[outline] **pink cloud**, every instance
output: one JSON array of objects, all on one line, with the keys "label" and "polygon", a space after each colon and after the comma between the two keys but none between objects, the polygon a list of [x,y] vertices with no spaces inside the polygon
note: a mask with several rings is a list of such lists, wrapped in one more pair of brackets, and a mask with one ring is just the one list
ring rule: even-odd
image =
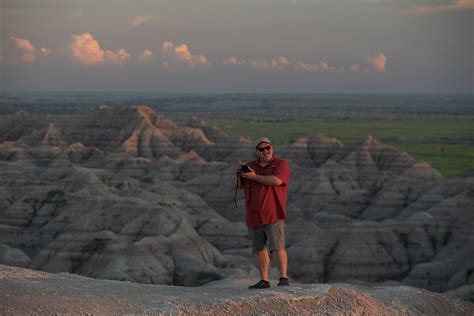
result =
[{"label": "pink cloud", "polygon": [[358,64],[354,64],[350,66],[349,69],[350,72],[357,73],[367,74],[371,71],[367,68],[363,68],[359,65]]},{"label": "pink cloud", "polygon": [[79,61],[85,64],[94,65],[106,62],[121,64],[130,59],[131,55],[123,49],[120,49],[117,51],[108,50],[104,51],[101,47],[98,41],[89,33],[85,33],[81,35],[74,35],[71,45],[72,53],[74,58]]},{"label": "pink cloud", "polygon": [[145,61],[153,56],[152,52],[149,50],[144,50],[144,51],[140,53],[138,57],[139,61]]},{"label": "pink cloud", "polygon": [[19,48],[23,53],[21,60],[26,63],[35,63],[36,61],[36,56],[35,54],[36,50],[35,48],[29,40],[12,36],[11,38],[15,41],[17,48]]},{"label": "pink cloud", "polygon": [[35,53],[35,49],[34,47],[29,40],[15,37],[14,35],[11,39],[15,40],[17,47],[23,51],[25,53]]},{"label": "pink cloud", "polygon": [[[267,60],[254,60],[238,59],[235,57],[226,58],[223,63],[227,65],[249,65],[256,68],[267,70],[278,70],[291,69],[295,71],[318,73],[345,73],[349,72],[366,74],[371,72],[368,68],[363,68],[357,64],[354,64],[347,68],[343,67],[337,67],[330,65],[325,62],[322,62],[318,64],[314,64],[299,62],[291,63],[287,58],[283,57]],[[388,72],[386,65],[387,60],[386,56],[380,53],[368,57],[369,63],[375,71]]]},{"label": "pink cloud", "polygon": [[135,17],[134,17],[130,24],[131,29],[132,28],[136,28],[154,19],[153,18],[152,16],[137,16]]},{"label": "pink cloud", "polygon": [[121,64],[125,62],[127,60],[131,58],[131,55],[123,49],[120,49],[116,52],[110,50],[106,50],[104,54],[104,57],[105,61],[110,62]]},{"label": "pink cloud", "polygon": [[266,60],[244,60],[246,59],[238,60],[238,59],[234,57],[230,57],[230,58],[224,60],[224,64],[231,65],[238,65],[247,64],[253,67],[258,68],[269,70],[276,69],[281,69],[279,70],[286,68],[290,65],[290,63],[287,58],[283,57],[280,57],[276,59]]},{"label": "pink cloud", "polygon": [[242,59],[240,60],[234,57],[229,58],[224,60],[224,64],[231,65],[242,65],[246,64],[256,68],[267,70],[277,70],[292,69],[297,71],[312,72],[342,72],[345,70],[342,68],[338,68],[331,66],[324,62],[317,64],[310,64],[302,62],[291,63],[286,57],[280,57],[275,59],[265,60],[250,60]]},{"label": "pink cloud", "polygon": [[350,67],[350,71],[353,72],[358,72],[360,70],[360,66],[358,64],[354,64]]},{"label": "pink cloud", "polygon": [[36,58],[35,54],[29,53],[24,53],[22,57],[22,61],[28,63],[34,63],[36,62]]},{"label": "pink cloud", "polygon": [[90,33],[85,33],[81,35],[73,35],[73,40],[71,44],[72,52],[75,59],[86,64],[96,64],[100,63],[104,61],[104,52],[101,48],[99,44],[93,37]]},{"label": "pink cloud", "polygon": [[171,63],[178,64],[185,64],[190,66],[201,65],[206,65],[209,63],[207,57],[204,55],[193,55],[186,44],[182,44],[176,47],[172,42],[166,41],[162,46],[161,50],[162,50],[164,60],[162,63],[163,66],[168,67]]},{"label": "pink cloud", "polygon": [[368,57],[368,61],[371,67],[376,71],[383,72],[387,71],[386,66],[387,60],[386,56],[382,53],[378,53],[372,56],[369,55]]},{"label": "pink cloud", "polygon": [[316,65],[299,62],[293,66],[293,69],[301,71],[312,72],[320,72],[324,71],[329,72],[337,71],[337,68],[333,66],[329,66],[327,63],[323,62]]},{"label": "pink cloud", "polygon": [[268,61],[266,60],[251,60],[247,62],[253,67],[260,68],[261,68],[269,70],[276,69],[282,69],[286,68],[289,64],[289,63],[288,59],[284,57],[281,57],[277,59],[272,59]]},{"label": "pink cloud", "polygon": [[43,56],[47,56],[51,54],[52,52],[52,50],[48,48],[42,47],[40,50],[40,51]]},{"label": "pink cloud", "polygon": [[464,10],[474,10],[474,0],[455,0],[450,3],[442,3],[420,4],[413,4],[408,6],[404,11],[409,14],[421,15],[426,14],[432,14],[451,11]]},{"label": "pink cloud", "polygon": [[183,45],[176,46],[174,50],[178,59],[179,59],[185,62],[192,62],[192,56],[186,44],[181,44]]},{"label": "pink cloud", "polygon": [[231,57],[229,58],[225,60],[224,59],[224,64],[233,65],[243,64],[242,63],[244,62],[237,60],[235,57]]},{"label": "pink cloud", "polygon": [[289,63],[288,59],[284,58],[285,57],[281,57],[278,59],[278,63],[284,65],[289,65]]},{"label": "pink cloud", "polygon": [[175,45],[171,42],[167,41],[162,45],[162,50],[169,51],[169,50],[173,50],[174,46]]}]

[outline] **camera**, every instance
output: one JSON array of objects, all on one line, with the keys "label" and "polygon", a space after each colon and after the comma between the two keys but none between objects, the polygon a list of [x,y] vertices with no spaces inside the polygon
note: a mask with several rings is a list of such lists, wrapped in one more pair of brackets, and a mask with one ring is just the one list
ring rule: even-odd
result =
[{"label": "camera", "polygon": [[242,165],[240,171],[242,173],[246,173],[251,172],[250,168],[246,165]]}]

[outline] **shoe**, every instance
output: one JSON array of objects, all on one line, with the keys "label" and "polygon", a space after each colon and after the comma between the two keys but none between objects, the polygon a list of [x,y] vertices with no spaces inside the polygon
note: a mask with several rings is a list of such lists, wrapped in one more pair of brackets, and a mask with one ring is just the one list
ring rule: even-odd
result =
[{"label": "shoe", "polygon": [[260,280],[259,282],[255,284],[248,287],[250,289],[261,289],[270,288],[270,284],[269,282],[264,280]]},{"label": "shoe", "polygon": [[280,278],[279,281],[280,282],[276,285],[279,286],[289,286],[289,282],[288,278]]}]

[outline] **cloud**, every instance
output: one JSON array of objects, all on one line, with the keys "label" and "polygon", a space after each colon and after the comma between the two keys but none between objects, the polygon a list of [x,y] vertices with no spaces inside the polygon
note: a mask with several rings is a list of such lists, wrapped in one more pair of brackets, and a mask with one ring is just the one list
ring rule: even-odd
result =
[{"label": "cloud", "polygon": [[182,44],[180,45],[175,47],[174,50],[175,54],[179,60],[183,61],[184,62],[193,64],[195,63],[199,64],[203,64],[207,63],[207,58],[203,55],[192,55],[188,48],[186,44]]},{"label": "cloud", "polygon": [[267,70],[283,70],[289,68],[299,71],[311,72],[332,71],[337,71],[336,68],[325,63],[321,63],[317,65],[309,64],[301,62],[297,62],[293,64],[285,57],[280,57],[276,59],[264,60],[246,60],[244,59],[240,60],[234,57],[231,57],[225,60],[224,59],[224,64],[231,65],[241,65],[246,64],[256,68]]},{"label": "cloud", "polygon": [[268,61],[266,60],[251,60],[247,62],[252,66],[252,67],[265,69],[269,70],[274,69],[282,69],[286,68],[289,64],[289,63],[288,59],[284,57],[281,57],[277,59],[272,59]]},{"label": "cloud", "polygon": [[264,69],[268,70],[277,69],[283,69],[287,68],[290,64],[290,63],[286,57],[280,57],[276,59],[266,60],[244,60],[246,59],[238,60],[238,59],[234,57],[230,57],[230,58],[224,60],[224,64],[231,65],[239,65],[246,64],[256,68]]},{"label": "cloud", "polygon": [[72,35],[72,41],[71,46],[73,57],[77,60],[85,64],[94,65],[106,62],[121,64],[127,60],[131,58],[131,55],[123,49],[120,49],[117,51],[108,50],[104,51],[101,47],[98,41],[89,33],[85,33],[81,35]]},{"label": "cloud", "polygon": [[[23,53],[22,57],[21,58],[22,61],[28,63],[35,63],[37,59],[36,58],[36,50],[32,43],[28,40],[23,38],[19,38],[14,36],[10,37],[15,41],[17,48],[19,48]],[[51,53],[51,50],[47,48],[43,47],[42,49],[41,47],[40,53],[44,56],[46,56]]]},{"label": "cloud", "polygon": [[166,51],[171,50],[174,48],[174,44],[171,42],[167,41],[165,42],[164,42],[162,46],[162,50]]},{"label": "cloud", "polygon": [[130,23],[129,27],[130,26],[132,28],[136,28],[154,19],[153,18],[152,16],[135,16]]},{"label": "cloud", "polygon": [[474,0],[288,0],[294,4],[302,2],[318,4],[332,4],[355,5],[361,5],[365,6],[369,5],[374,6],[382,6],[401,11],[403,13],[415,15],[424,15],[448,12],[451,11],[474,10]]},{"label": "cloud", "polygon": [[23,55],[21,59],[23,62],[30,63],[35,63],[36,61],[36,55],[31,53],[27,53],[23,54]]},{"label": "cloud", "polygon": [[116,52],[110,50],[106,50],[104,53],[104,57],[105,61],[120,64],[124,63],[127,60],[131,58],[131,55],[123,49],[120,49]]},{"label": "cloud", "polygon": [[[343,67],[339,67],[331,66],[324,62],[317,64],[309,64],[301,62],[298,62],[291,67],[295,70],[309,72],[330,72],[345,73],[349,72],[356,73],[367,74],[371,72],[369,68],[365,67],[362,67],[358,64],[352,64],[349,68]],[[378,54],[368,56],[368,63],[375,72],[390,72],[386,67],[387,61],[387,57],[382,53],[376,53]]]},{"label": "cloud", "polygon": [[432,14],[446,12],[450,11],[467,10],[474,10],[474,0],[450,0],[448,1],[431,1],[431,3],[426,4],[426,1],[418,1],[422,3],[413,3],[404,7],[403,11],[409,14],[421,15],[426,14]]},{"label": "cloud", "polygon": [[[372,72],[366,67],[362,67],[357,64],[352,64],[349,68],[332,66],[324,62],[317,64],[313,64],[302,62],[291,63],[286,57],[281,57],[276,59],[264,60],[253,60],[239,59],[235,57],[226,58],[223,63],[227,65],[248,65],[257,68],[267,70],[280,70],[291,69],[295,71],[318,73],[349,73],[347,72],[366,74]],[[386,68],[387,59],[385,55],[380,53],[368,57],[368,61],[373,70],[379,72],[389,72]]]},{"label": "cloud", "polygon": [[52,50],[48,48],[44,47],[43,46],[40,50],[40,51],[43,56],[47,56],[51,54],[52,52]]},{"label": "cloud", "polygon": [[90,33],[85,33],[81,35],[73,35],[73,41],[71,44],[72,51],[73,53],[73,57],[82,62],[88,64],[96,64],[100,63],[104,61],[104,52],[101,48],[99,44],[93,37]]},{"label": "cloud", "polygon": [[138,57],[139,61],[145,61],[153,56],[152,52],[149,50],[144,50],[144,51],[140,53]]},{"label": "cloud", "polygon": [[316,65],[303,63],[301,62],[297,62],[293,67],[293,69],[301,71],[312,72],[333,72],[337,71],[337,68],[333,66],[329,66],[327,63],[323,62]]},{"label": "cloud", "polygon": [[353,64],[352,66],[351,64],[350,71],[352,72],[356,72],[360,71],[360,66],[357,64]]},{"label": "cloud", "polygon": [[231,57],[229,58],[225,60],[224,59],[224,64],[233,65],[238,65],[243,63],[243,62],[238,60],[234,57]]},{"label": "cloud", "polygon": [[192,55],[186,44],[182,44],[177,46],[175,46],[172,42],[166,41],[161,48],[163,55],[164,60],[162,63],[163,66],[167,67],[173,64],[185,64],[189,66],[204,65],[209,64],[207,57],[204,55]]},{"label": "cloud", "polygon": [[358,64],[354,64],[349,67],[349,71],[355,73],[359,73],[366,74],[370,73],[370,70],[367,68],[363,68]]},{"label": "cloud", "polygon": [[15,37],[15,36],[10,37],[14,40],[15,40],[17,47],[23,51],[25,53],[35,53],[35,49],[34,47],[29,40]]},{"label": "cloud", "polygon": [[383,72],[387,71],[386,66],[387,59],[385,55],[381,53],[378,53],[372,56],[369,55],[368,58],[368,62],[372,68],[376,71]]}]

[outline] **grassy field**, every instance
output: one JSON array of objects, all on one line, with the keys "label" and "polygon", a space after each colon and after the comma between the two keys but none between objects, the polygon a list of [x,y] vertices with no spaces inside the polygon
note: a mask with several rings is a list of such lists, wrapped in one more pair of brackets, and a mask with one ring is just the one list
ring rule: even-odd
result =
[{"label": "grassy field", "polygon": [[[339,119],[329,120],[307,119],[303,118],[285,119],[246,120],[242,119],[225,117],[221,118],[208,117],[204,120],[210,125],[218,126],[231,136],[235,137],[242,136],[253,139],[263,136],[270,137],[276,146],[288,146],[298,139],[318,132],[337,139],[346,144],[361,143],[369,134],[385,144],[390,145],[408,153],[418,160],[425,160],[446,177],[457,176],[470,169],[474,169],[474,144],[465,142],[474,138],[474,124],[472,120],[423,120],[402,122],[398,121],[343,120]],[[4,116],[0,115],[0,123],[5,120]]]},{"label": "grassy field", "polygon": [[446,177],[457,176],[470,169],[474,169],[474,145],[462,145],[428,144],[408,144],[394,143],[396,144],[391,144],[399,149],[408,153],[418,160],[424,160],[430,163],[431,166],[440,172]]},{"label": "grassy field", "polygon": [[208,124],[217,126],[233,137],[242,136],[252,139],[267,135],[278,146],[287,146],[300,138],[319,132],[337,139],[344,143],[360,143],[370,134],[385,144],[392,145],[403,151],[407,152],[418,160],[425,160],[446,177],[457,176],[469,169],[474,169],[474,144],[468,144],[465,140],[474,138],[474,125],[472,120],[441,120],[437,121],[420,119],[404,122],[394,121],[330,120],[304,119],[280,120],[275,119],[257,120],[247,120],[225,117],[227,118],[205,118]]}]

